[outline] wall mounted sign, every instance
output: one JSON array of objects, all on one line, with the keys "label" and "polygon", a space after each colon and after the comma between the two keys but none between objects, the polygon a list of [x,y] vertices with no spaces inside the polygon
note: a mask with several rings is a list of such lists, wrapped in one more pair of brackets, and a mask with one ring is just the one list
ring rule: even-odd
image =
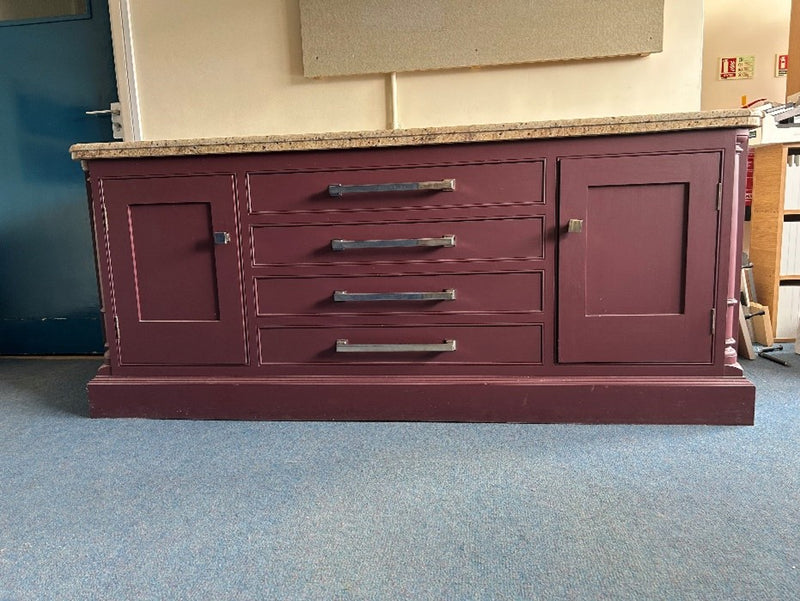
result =
[{"label": "wall mounted sign", "polygon": [[608,57],[644,55],[662,51],[664,0],[560,0],[556,2],[540,0],[357,0],[300,0],[304,70],[305,77],[314,77],[454,68]]},{"label": "wall mounted sign", "polygon": [[775,62],[775,77],[783,77],[787,76],[788,70],[789,54],[777,54]]},{"label": "wall mounted sign", "polygon": [[720,58],[719,67],[719,79],[726,80],[750,79],[754,77],[755,56],[749,55],[748,56],[726,57]]}]

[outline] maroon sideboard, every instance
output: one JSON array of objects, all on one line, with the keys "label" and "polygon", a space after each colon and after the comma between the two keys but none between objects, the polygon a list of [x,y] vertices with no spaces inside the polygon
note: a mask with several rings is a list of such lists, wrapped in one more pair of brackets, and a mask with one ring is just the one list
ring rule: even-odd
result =
[{"label": "maroon sideboard", "polygon": [[88,387],[92,416],[138,416],[162,418],[752,424],[755,389],[743,376],[735,352],[743,182],[748,134],[743,126],[677,132],[409,145],[382,148],[213,153],[190,156],[105,156],[75,151],[86,167],[108,346],[105,363]]}]

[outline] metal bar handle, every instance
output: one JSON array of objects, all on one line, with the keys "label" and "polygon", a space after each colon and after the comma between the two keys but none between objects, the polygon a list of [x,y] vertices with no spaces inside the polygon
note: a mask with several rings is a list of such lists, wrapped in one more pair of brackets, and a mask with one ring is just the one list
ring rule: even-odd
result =
[{"label": "metal bar handle", "polygon": [[86,115],[119,115],[122,111],[118,108],[112,108],[108,109],[95,110],[85,111]]},{"label": "metal bar handle", "polygon": [[338,339],[336,342],[336,352],[363,353],[373,353],[422,352],[454,352],[456,349],[456,340],[445,340],[441,343],[424,344],[404,343],[378,344],[351,344],[348,339]]},{"label": "metal bar handle", "polygon": [[395,192],[427,190],[436,191],[455,191],[456,179],[443,179],[445,180],[415,182],[372,184],[364,184],[350,185],[332,184],[328,186],[329,195],[333,197],[339,197],[345,194],[385,192]]},{"label": "metal bar handle", "polygon": [[345,291],[334,291],[333,298],[334,302],[361,302],[384,301],[453,301],[456,297],[456,289],[447,289],[440,292],[402,292],[380,293],[352,293]]},{"label": "metal bar handle", "polygon": [[456,242],[455,235],[447,235],[436,238],[383,239],[369,240],[353,240],[335,239],[331,240],[331,246],[334,251],[357,249],[396,248],[427,247],[456,247]]}]

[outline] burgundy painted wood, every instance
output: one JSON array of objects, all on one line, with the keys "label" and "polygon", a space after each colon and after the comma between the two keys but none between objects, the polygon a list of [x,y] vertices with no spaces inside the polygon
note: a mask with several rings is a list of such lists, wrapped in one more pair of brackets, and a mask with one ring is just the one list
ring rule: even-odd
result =
[{"label": "burgundy painted wood", "polygon": [[[493,203],[512,204],[543,203],[543,161],[533,161],[475,165],[422,166],[413,168],[391,168],[309,169],[294,173],[266,172],[249,172],[247,176],[249,207],[252,214],[293,214],[294,219],[316,220],[321,212],[344,213],[342,219],[347,219],[347,214],[369,211],[378,213],[393,209],[417,208],[451,212],[458,207],[473,207]],[[348,194],[341,197],[330,197],[328,186],[335,184],[348,185],[437,181],[455,179],[454,191],[421,191],[396,194],[376,192],[370,193]]]},{"label": "burgundy painted wood", "polygon": [[[405,313],[407,317],[428,314],[447,316],[457,314],[530,313],[542,311],[543,302],[543,272],[536,271],[521,273],[469,273],[384,275],[314,276],[305,278],[289,277],[259,277],[255,279],[257,306],[256,314],[260,317],[287,315],[330,318],[337,315],[363,319],[365,313],[383,315]],[[337,291],[355,294],[411,292],[441,292],[452,290],[453,299],[425,301],[415,300],[363,300],[343,302],[334,300]]]},{"label": "burgundy painted wood", "polygon": [[[260,224],[252,228],[253,262],[254,266],[287,265],[291,266],[324,264],[339,267],[352,264],[371,265],[386,263],[429,263],[434,261],[453,262],[498,261],[512,259],[540,259],[544,257],[544,216],[525,218],[501,219],[482,219],[458,221],[425,221],[410,223],[293,225],[270,225]],[[332,240],[350,240],[357,241],[395,239],[440,238],[455,235],[454,247],[385,248],[333,250]]]},{"label": "burgundy painted wood", "polygon": [[[541,365],[541,324],[495,325],[476,327],[472,325],[401,326],[297,327],[263,327],[259,331],[260,360],[262,364],[289,364],[312,365],[318,363],[333,363],[347,365],[377,364],[390,366],[407,365],[418,373],[430,372],[426,368],[440,364],[477,365],[486,364]],[[336,353],[336,342],[341,339],[357,344],[437,344],[450,339],[457,344],[454,352],[390,352]]]},{"label": "burgundy painted wood", "polygon": [[[244,316],[237,234],[234,181],[232,174],[190,177],[103,179],[100,199],[107,224],[106,233],[109,268],[109,294],[115,319],[114,327],[119,365],[194,365],[243,364],[247,362],[247,350],[244,335]],[[230,244],[214,245],[214,235],[216,231],[229,233],[232,239]]]},{"label": "burgundy painted wood", "polygon": [[559,361],[573,363],[604,362],[712,363],[712,356],[716,251],[719,214],[716,187],[721,183],[720,152],[649,156],[570,159],[561,163],[561,218],[564,231],[570,218],[583,220],[583,232],[563,234],[560,242],[559,283]]},{"label": "burgundy painted wood", "polygon": [[229,419],[391,421],[395,420],[484,422],[597,423],[745,425],[753,422],[753,387],[746,379],[724,377],[606,378],[431,378],[409,377],[358,378],[340,376],[260,379],[236,378],[116,378],[97,376],[89,388],[91,414],[95,417],[127,417]]},{"label": "burgundy painted wood", "polygon": [[[754,414],[754,390],[730,356],[732,323],[729,299],[738,293],[737,259],[742,201],[736,137],[746,132],[730,130],[361,150],[88,161],[88,175],[108,344],[107,362],[89,385],[91,415],[199,418],[750,424]],[[456,179],[455,191],[380,192],[331,198],[327,186],[441,180]],[[441,237],[455,235],[454,247],[333,250],[330,241]],[[334,292],[378,293],[452,290],[454,300],[336,302]],[[344,338],[352,344],[436,344],[455,339],[456,351],[337,353],[336,342]],[[566,233],[569,219],[583,219],[583,232]],[[230,244],[214,244],[214,232],[229,232]]]}]

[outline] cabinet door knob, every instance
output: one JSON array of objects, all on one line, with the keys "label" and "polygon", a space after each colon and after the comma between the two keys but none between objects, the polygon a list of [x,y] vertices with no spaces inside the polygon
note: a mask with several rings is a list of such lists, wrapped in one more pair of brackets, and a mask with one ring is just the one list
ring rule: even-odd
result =
[{"label": "cabinet door knob", "polygon": [[570,219],[568,223],[568,233],[581,233],[583,229],[583,219]]},{"label": "cabinet door knob", "polygon": [[229,232],[213,232],[214,243],[217,245],[225,245],[231,243],[231,236]]}]

